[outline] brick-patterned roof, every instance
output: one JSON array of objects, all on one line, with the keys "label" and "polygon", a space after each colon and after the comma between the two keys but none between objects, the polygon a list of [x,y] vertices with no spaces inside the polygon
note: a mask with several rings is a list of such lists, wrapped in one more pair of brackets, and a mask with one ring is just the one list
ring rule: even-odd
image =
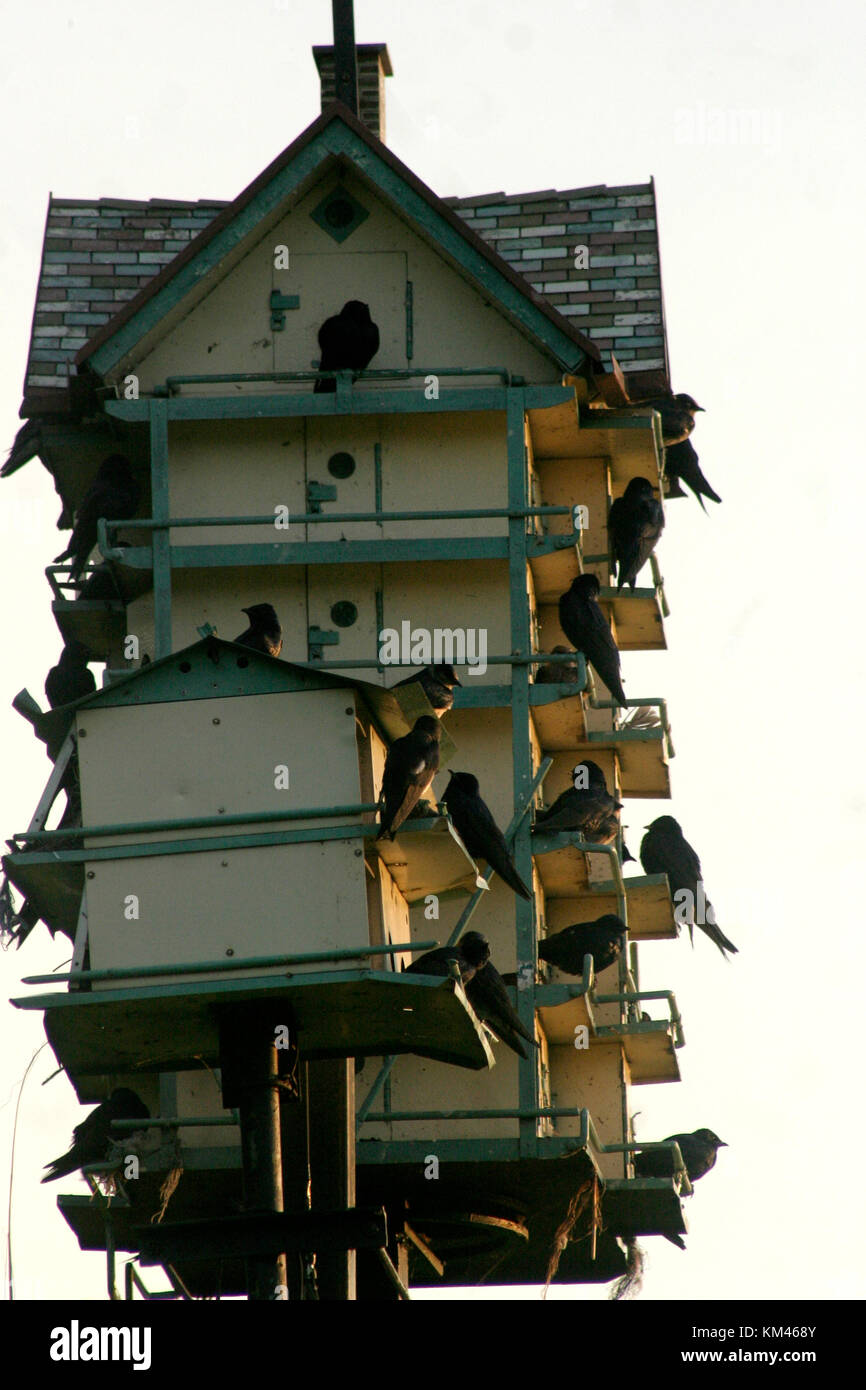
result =
[{"label": "brick-patterned roof", "polygon": [[156,199],[140,202],[103,199],[87,202],[50,197],[25,385],[25,395],[65,385],[76,354],[99,327],[103,325],[226,207],[226,202],[180,202]]},{"label": "brick-patterned roof", "polygon": [[[443,200],[565,317],[577,316],[574,322],[606,355],[612,351],[626,372],[667,367],[654,185],[650,183],[616,187],[599,186],[560,192],[553,190],[510,195],[499,193]],[[589,268],[575,268],[576,247],[587,247]]]},{"label": "brick-patterned roof", "polygon": [[[557,309],[606,353],[611,349],[626,371],[665,367],[665,345],[653,183],[641,185],[448,198],[442,200]],[[83,202],[50,197],[24,394],[37,397],[66,384],[75,356],[84,343],[226,207],[228,202],[134,201],[107,199]],[[589,269],[575,269],[575,247],[588,247]]]}]

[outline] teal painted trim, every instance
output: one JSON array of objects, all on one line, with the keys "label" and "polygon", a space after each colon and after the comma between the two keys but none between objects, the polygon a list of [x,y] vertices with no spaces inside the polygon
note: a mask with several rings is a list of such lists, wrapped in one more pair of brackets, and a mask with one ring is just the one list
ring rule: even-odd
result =
[{"label": "teal painted trim", "polygon": [[340,816],[354,816],[376,811],[377,803],[353,803],[329,807],[301,808],[261,812],[256,811],[222,816],[196,817],[125,823],[113,823],[48,831],[28,831],[15,834],[12,839],[33,844],[58,843],[85,836],[89,839],[132,834],[150,834],[170,830],[182,830],[236,826],[248,824],[267,824],[310,819],[324,819]]},{"label": "teal painted trim", "polygon": [[[64,992],[19,998],[10,1000],[15,1007],[25,1010],[96,1009],[101,1006],[157,999],[215,994],[244,994],[283,997],[294,990],[323,985],[336,985],[369,981],[382,982],[390,986],[401,977],[393,972],[376,971],[368,966],[353,970],[338,970],[297,975],[289,980],[284,975],[200,981],[193,979],[157,985],[143,985],[114,990],[103,990],[88,992]],[[163,973],[171,973],[170,967]]]},{"label": "teal painted trim", "polygon": [[[441,1163],[489,1163],[516,1162],[522,1157],[517,1139],[441,1140],[438,1136],[435,1140],[435,1152]],[[431,1139],[418,1141],[358,1140],[356,1144],[356,1161],[357,1165],[408,1165],[421,1168],[431,1151]],[[570,1146],[576,1147],[573,1139]]]},{"label": "teal painted trim", "polygon": [[506,559],[508,547],[505,537],[457,537],[437,539],[405,539],[332,542],[304,542],[273,544],[200,545],[171,547],[171,561],[174,568],[194,569],[286,565],[407,563],[429,561]]},{"label": "teal painted trim", "polygon": [[566,371],[588,362],[587,355],[550,320],[536,309],[528,296],[515,286],[461,235],[460,230],[444,219],[441,214],[407,184],[404,179],[346,127],[333,123],[321,136],[334,153],[348,158],[428,236],[449,256],[466,271],[533,337],[544,345]]},{"label": "teal painted trim", "polygon": [[382,458],[382,444],[377,441],[374,445],[374,509],[375,515],[373,519],[382,524],[380,517],[383,510],[383,481]]},{"label": "teal painted trim", "polygon": [[413,282],[407,279],[405,293],[405,323],[406,357],[408,362],[412,361],[414,354],[414,289]]},{"label": "teal painted trim", "polygon": [[[255,394],[232,396],[171,397],[167,402],[168,420],[258,419],[342,415],[370,415],[420,413],[458,413],[480,411],[505,411],[507,391],[505,387],[465,388],[441,390],[438,399],[426,399],[423,391],[419,389],[381,391],[369,390],[352,391],[350,386],[343,401],[336,395],[316,394],[304,392],[276,395]],[[137,401],[107,401],[104,409],[109,416],[133,423],[148,419],[148,398]]]},{"label": "teal painted trim", "polygon": [[[378,523],[433,520],[511,518],[516,515],[528,517],[571,514],[571,508],[563,506],[530,507],[514,512],[508,508],[440,509],[385,511],[378,506],[373,512],[310,512],[291,515],[289,519],[291,525],[307,525],[360,522],[374,522]],[[174,529],[205,527],[263,526],[274,527],[275,522],[274,513],[262,515],[239,515],[171,517],[164,521],[151,518],[127,518],[106,522],[109,529],[130,528],[141,530],[154,530],[166,525]],[[377,500],[381,500],[381,473],[377,487]],[[121,550],[116,558],[123,558],[125,553]],[[330,491],[331,496],[337,495],[335,488]],[[574,542],[566,537],[569,547]],[[309,484],[308,488],[324,486]],[[563,537],[553,537],[560,542]]]},{"label": "teal painted trim", "polygon": [[[525,440],[525,401],[523,388],[511,388],[508,393],[507,445],[508,506],[514,515],[509,521],[509,587],[511,648],[516,651],[530,651],[531,641],[528,590],[527,524],[523,513],[530,504],[528,470]],[[513,760],[513,798],[515,807],[526,807],[531,799],[533,781],[529,705],[529,666],[513,666],[511,696]],[[532,1034],[535,1024],[535,978],[537,959],[534,898],[530,903],[515,895],[517,969],[525,962],[531,966],[529,986],[517,992],[517,1010],[522,1022]],[[525,1118],[520,1119],[520,1156],[531,1157],[536,1153],[537,1125],[530,1113],[539,1109],[537,1066],[533,1048],[530,1057],[519,1062],[519,1107]],[[515,865],[524,882],[531,886],[533,870],[529,816],[523,816],[515,830],[512,853]]]},{"label": "teal painted trim", "polygon": [[[392,944],[339,949],[334,951],[246,958],[223,959],[206,962],[194,962],[161,964],[139,967],[118,967],[100,970],[85,970],[22,978],[22,983],[30,985],[59,982],[106,981],[121,979],[157,977],[165,974],[182,975],[235,971],[258,968],[270,968],[356,959],[360,957],[394,954],[401,951],[420,951],[434,948],[439,942],[415,943],[410,941],[396,945]],[[418,983],[418,976],[408,978],[398,973],[396,979],[407,984]]]},{"label": "teal painted trim", "polygon": [[358,380],[371,381],[411,380],[433,375],[443,378],[498,377],[504,386],[519,384],[521,378],[512,375],[506,367],[496,365],[475,367],[450,366],[408,367],[363,370],[331,368],[308,371],[291,371],[271,373],[218,373],[173,375],[166,378],[165,384],[154,388],[154,395],[174,395],[181,385],[258,384],[273,384],[313,383],[323,378],[332,377],[349,385]]},{"label": "teal painted trim", "polygon": [[[168,530],[154,530],[152,541],[153,557],[153,587],[155,660],[169,655],[172,649],[171,602],[171,560]],[[150,432],[151,496],[154,521],[164,524],[170,515],[168,467],[168,423],[165,400],[150,400]]]},{"label": "teal painted trim", "polygon": [[454,688],[454,709],[475,708],[500,708],[509,707],[511,702],[511,687],[506,685],[495,685],[467,686]]},{"label": "teal painted trim", "polygon": [[300,151],[290,166],[277,176],[240,210],[230,224],[214,237],[156,294],[151,297],[133,317],[90,357],[89,361],[97,373],[104,375],[149,332],[191,291],[200,285],[202,281],[282,201],[299,188],[315,170],[327,153],[320,136]]},{"label": "teal painted trim", "polygon": [[220,232],[214,236],[89,359],[97,373],[104,375],[214,270],[283,203],[301,192],[305,181],[318,172],[323,177],[336,160],[349,163],[428,238],[477,282],[528,334],[547,348],[565,370],[571,371],[587,362],[587,354],[531,303],[530,290],[522,291],[502,274],[456,227],[407,183],[402,176],[344,124],[336,120],[325,127],[270,178]]}]

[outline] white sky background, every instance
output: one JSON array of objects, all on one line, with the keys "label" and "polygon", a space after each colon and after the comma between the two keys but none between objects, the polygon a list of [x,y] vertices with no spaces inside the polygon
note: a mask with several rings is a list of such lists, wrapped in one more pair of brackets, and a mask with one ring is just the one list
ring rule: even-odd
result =
[{"label": "white sky background", "polygon": [[[694,499],[671,502],[660,555],[670,606],[667,653],[623,656],[628,694],[668,697],[675,745],[672,803],[627,803],[623,818],[634,854],[647,821],[670,810],[698,850],[719,922],[742,952],[727,966],[701,932],[693,953],[686,939],[641,948],[642,987],[674,989],[684,1018],[683,1083],[632,1090],[641,1138],[708,1125],[730,1144],[688,1204],[688,1254],[650,1237],[643,1298],[862,1298],[861,1082],[863,928],[857,856],[864,834],[862,716],[851,693],[863,680],[862,615],[851,603],[862,569],[863,468],[857,429],[863,308],[863,11],[853,3],[808,7],[785,0],[644,3],[640,0],[404,4],[356,2],[357,42],[388,42],[396,74],[388,83],[388,145],[440,195],[640,182],[656,176],[672,381],[704,404],[695,439],[707,477],[725,501],[705,518]],[[48,195],[233,199],[320,112],[311,44],[332,42],[330,4],[311,0],[150,0],[144,8],[100,0],[74,5],[3,0],[0,62],[3,328],[0,344],[0,445],[11,445],[17,422]],[[63,545],[53,484],[36,460],[0,487],[4,657],[0,691],[0,836],[25,828],[50,770],[43,751],[9,703],[24,685],[42,702],[44,675],[61,650],[43,570]],[[104,1257],[83,1254],[54,1206],[57,1189],[87,1191],[82,1180],[40,1187],[41,1166],[64,1149],[83,1112],[62,1076],[41,1088],[55,1061],[47,1046],[31,1071],[20,1108],[13,1208],[13,1254],[22,1296],[104,1298]],[[0,1210],[5,1214],[12,1121],[19,1079],[43,1035],[41,1021],[2,1003],[21,992],[20,977],[60,967],[70,950],[38,926],[20,954],[0,956]],[[762,140],[744,143],[736,113],[760,111]],[[550,1298],[606,1298],[604,1287],[551,1290]],[[724,143],[708,142],[714,109],[727,112]],[[536,1298],[538,1291],[506,1290],[482,1296]]]}]

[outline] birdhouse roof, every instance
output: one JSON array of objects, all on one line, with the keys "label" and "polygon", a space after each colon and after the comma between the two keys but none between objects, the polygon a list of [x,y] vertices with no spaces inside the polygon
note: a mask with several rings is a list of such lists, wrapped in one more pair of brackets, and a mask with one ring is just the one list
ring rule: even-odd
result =
[{"label": "birdhouse roof", "polygon": [[300,198],[330,164],[350,168],[366,180],[469,278],[510,320],[569,371],[585,370],[588,361],[600,361],[600,349],[483,239],[484,226],[474,229],[461,208],[451,209],[340,103],[333,103],[231,203],[97,200],[84,206],[67,199],[50,202],[22,416],[64,410],[57,387],[65,387],[72,362],[104,372],[154,326],[170,308],[188,295],[202,296],[225,270],[224,262],[248,237],[260,234],[262,219]]},{"label": "birdhouse roof", "polygon": [[404,714],[396,696],[387,689],[364,680],[274,658],[211,635],[191,645],[118,678],[94,694],[41,716],[38,727],[43,737],[61,735],[69,725],[71,710],[143,705],[182,700],[222,698],[341,688],[359,691],[377,722],[391,739],[405,734],[414,722],[412,715]]}]

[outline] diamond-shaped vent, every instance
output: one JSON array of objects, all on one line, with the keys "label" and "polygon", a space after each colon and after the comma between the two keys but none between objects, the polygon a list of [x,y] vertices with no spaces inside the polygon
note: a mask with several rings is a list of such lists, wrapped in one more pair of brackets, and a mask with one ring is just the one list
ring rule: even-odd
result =
[{"label": "diamond-shaped vent", "polygon": [[317,205],[310,215],[336,242],[343,243],[370,214],[345,188],[338,186],[332,190],[322,202]]}]

